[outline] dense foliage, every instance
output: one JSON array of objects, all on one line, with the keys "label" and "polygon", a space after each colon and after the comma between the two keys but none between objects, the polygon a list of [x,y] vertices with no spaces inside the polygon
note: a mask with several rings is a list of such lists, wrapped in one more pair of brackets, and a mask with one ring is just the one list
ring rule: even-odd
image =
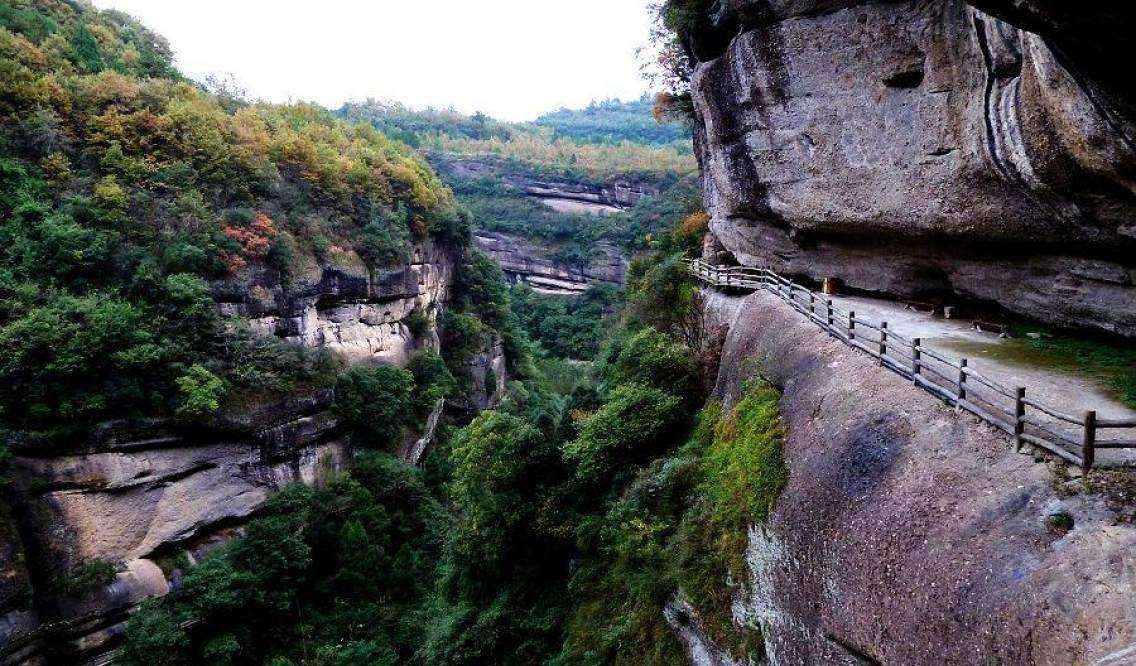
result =
[{"label": "dense foliage", "polygon": [[481,113],[469,116],[452,109],[433,109],[415,110],[397,102],[385,102],[373,99],[368,99],[363,102],[349,102],[339,109],[338,114],[348,119],[369,122],[389,136],[415,147],[421,147],[423,138],[441,134],[477,140],[496,138],[507,140],[517,131],[513,125],[495,120]]},{"label": "dense foliage", "polygon": [[[451,109],[414,111],[398,104],[373,101],[346,104],[337,113],[346,118],[366,121],[388,134],[424,151],[443,173],[458,198],[482,229],[521,236],[538,242],[547,257],[566,268],[586,268],[599,254],[596,243],[605,242],[620,247],[629,255],[646,249],[652,237],[663,235],[680,218],[700,206],[689,130],[680,123],[658,122],[651,116],[650,101],[645,98],[630,102],[606,100],[576,111],[564,109],[544,115],[532,123],[503,123],[479,114],[467,117]],[[660,191],[658,196],[646,197],[628,211],[601,217],[557,211],[524,194],[514,183],[517,178],[574,182],[607,188],[614,181],[638,183]],[[477,167],[468,173],[462,162],[471,161]]]},{"label": "dense foliage", "polygon": [[[141,663],[157,653],[174,664],[201,660],[246,664],[674,664],[685,659],[683,647],[667,625],[662,608],[678,599],[690,604],[707,633],[738,656],[762,657],[757,628],[734,623],[730,601],[747,578],[744,557],[748,526],[765,518],[784,481],[776,391],[755,381],[729,409],[714,401],[701,408],[706,369],[699,351],[678,334],[691,316],[676,305],[643,319],[641,310],[627,309],[588,371],[523,347],[530,368],[497,410],[483,412],[464,427],[446,431],[418,473],[376,453],[365,455],[352,473],[319,490],[291,489],[239,540],[188,573],[181,589],[162,602],[152,602],[130,621],[126,663]],[[444,362],[423,355],[407,371],[354,370],[343,379],[341,414],[372,441],[390,438],[389,426],[416,410],[406,386],[451,385]],[[569,313],[518,287],[509,299],[491,265],[472,254],[445,328],[480,336],[489,326],[522,326]],[[667,269],[638,271],[627,296],[630,303],[656,303],[692,286],[686,273]],[[657,240],[652,265],[671,266],[673,253],[690,244],[681,229]],[[608,308],[605,294],[591,293],[581,299]],[[532,315],[543,306],[555,314]]]},{"label": "dense foliage", "polygon": [[553,132],[552,139],[566,138],[582,143],[618,144],[627,141],[637,143],[666,145],[681,142],[690,145],[690,129],[679,123],[658,123],[652,116],[653,101],[645,96],[638,100],[625,102],[614,99],[593,102],[583,109],[563,109],[540,116],[534,122],[536,126],[551,128]]},{"label": "dense foliage", "polygon": [[419,471],[379,452],[357,457],[350,477],[343,476],[316,490],[294,485],[273,498],[264,516],[249,525],[245,535],[188,572],[178,591],[165,600],[148,602],[131,620],[120,663],[127,664],[292,664],[399,664],[419,643],[416,610],[420,599],[429,592],[434,566],[447,525],[444,511]]},{"label": "dense foliage", "polygon": [[552,355],[563,358],[579,360],[592,360],[599,351],[600,345],[607,336],[605,323],[610,321],[620,300],[620,291],[609,285],[594,285],[578,297],[544,296],[523,284],[517,284],[511,291],[511,304],[515,318],[528,337],[537,342]]},{"label": "dense foliage", "polygon": [[[253,274],[270,276],[286,291],[328,264],[375,270],[406,260],[410,242],[428,239],[464,246],[470,220],[422,158],[385,132],[424,147],[459,154],[489,153],[534,173],[601,179],[617,174],[654,174],[672,184],[694,169],[690,153],[666,142],[667,132],[616,119],[643,106],[602,103],[578,114],[559,112],[522,128],[479,118],[388,108],[367,124],[349,124],[314,106],[249,104],[222,87],[209,92],[177,75],[165,43],[123,15],[64,0],[23,0],[0,7],[0,332],[0,428],[76,431],[108,417],[165,415],[188,421],[208,420],[271,395],[334,385],[336,415],[355,448],[352,468],[313,487],[286,487],[238,537],[198,563],[164,558],[176,590],[131,615],[120,660],[124,664],[527,664],[676,663],[683,654],[661,611],[678,594],[692,602],[709,634],[740,655],[760,656],[754,632],[729,620],[730,580],[742,581],[745,530],[764,517],[783,482],[775,392],[757,383],[728,411],[714,403],[702,409],[707,371],[692,286],[677,260],[705,225],[688,197],[656,198],[619,217],[534,224],[532,234],[554,238],[565,262],[586,260],[587,246],[602,239],[654,254],[636,264],[622,317],[612,312],[621,300],[609,290],[595,289],[573,301],[547,301],[522,288],[507,290],[499,268],[479,252],[464,252],[442,323],[443,354],[419,353],[405,369],[341,366],[218,317],[214,294],[251,287]],[[505,403],[459,428],[446,425],[420,470],[388,455],[442,400],[458,393],[468,358],[498,338],[506,351],[512,383]],[[109,582],[114,564],[93,561],[57,578],[63,593],[81,595]],[[509,204],[486,201],[496,224],[509,224]]]},{"label": "dense foliage", "polygon": [[659,124],[650,116],[649,103],[645,99],[632,102],[607,101],[594,103],[582,110],[561,110],[542,116],[532,123],[504,123],[480,114],[466,116],[451,110],[410,110],[400,104],[371,101],[346,104],[336,113],[352,121],[367,121],[384,132],[422,150],[450,156],[477,157],[499,159],[512,171],[543,177],[570,178],[583,181],[602,182],[617,176],[638,176],[651,177],[692,174],[696,169],[688,130],[680,124]]},{"label": "dense foliage", "polygon": [[207,419],[233,397],[332,382],[336,371],[330,359],[309,359],[219,324],[211,296],[217,284],[242,278],[254,269],[272,271],[287,285],[317,264],[353,264],[376,267],[401,260],[411,239],[431,237],[460,244],[468,233],[468,220],[422,157],[366,124],[348,125],[313,105],[253,105],[208,94],[175,72],[167,43],[122,14],[62,0],[19,0],[0,9],[0,321],[0,419],[10,427],[61,432],[82,428],[109,416],[175,415],[184,419]]}]

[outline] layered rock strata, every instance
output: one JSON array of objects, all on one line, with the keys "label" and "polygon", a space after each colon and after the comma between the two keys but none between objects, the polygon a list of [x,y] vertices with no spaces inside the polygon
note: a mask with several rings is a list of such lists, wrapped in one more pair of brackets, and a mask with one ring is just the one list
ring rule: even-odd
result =
[{"label": "layered rock strata", "polygon": [[596,257],[586,266],[566,266],[548,257],[548,251],[523,238],[501,233],[477,231],[474,238],[478,248],[498,263],[510,281],[526,283],[539,293],[562,295],[580,294],[594,284],[608,284],[620,287],[625,282],[628,261],[619,248],[606,243],[595,245]]},{"label": "layered rock strata", "polygon": [[[13,486],[8,489],[14,514],[9,521],[0,516],[0,625],[0,664],[101,662],[120,639],[129,613],[143,600],[168,593],[187,560],[190,564],[235,536],[279,488],[293,482],[317,484],[347,467],[351,449],[330,409],[334,396],[329,389],[223,415],[208,426],[189,427],[172,420],[105,423],[84,441],[50,449],[31,443],[15,447]],[[327,349],[351,363],[402,365],[419,349],[438,349],[437,314],[447,305],[456,260],[446,249],[427,243],[413,247],[408,264],[374,272],[353,265],[316,265],[287,282],[265,266],[253,265],[240,276],[213,285],[213,295],[228,323],[312,349]],[[466,365],[477,407],[491,406],[501,399],[507,374],[499,343],[472,357]],[[59,580],[93,565],[113,567],[111,582],[79,597],[58,591]],[[423,433],[412,433],[400,453],[413,463],[426,452],[444,407],[436,404]],[[486,386],[492,368],[492,389]]]},{"label": "layered rock strata", "polygon": [[1136,335],[1136,149],[1131,86],[1118,75],[1114,58],[1130,55],[1131,41],[1116,25],[1129,25],[1136,12],[1131,6],[1074,10],[1046,0],[965,2],[958,0],[879,2],[860,0],[733,1],[715,4],[686,44],[698,60],[691,85],[697,117],[696,143],[713,233],[739,261],[811,278],[838,277],[853,288],[908,297],[973,299],[1052,324]]}]

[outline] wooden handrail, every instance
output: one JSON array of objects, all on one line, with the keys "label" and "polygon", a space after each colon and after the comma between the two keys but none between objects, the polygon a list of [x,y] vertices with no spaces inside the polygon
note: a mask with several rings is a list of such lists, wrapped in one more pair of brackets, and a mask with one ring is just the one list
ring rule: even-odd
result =
[{"label": "wooden handrail", "polygon": [[[1013,437],[1015,450],[1020,450],[1022,443],[1030,443],[1050,451],[1068,461],[1090,469],[1094,463],[1095,449],[1136,448],[1136,440],[1111,439],[1102,441],[1098,436],[1099,429],[1136,429],[1136,419],[1100,419],[1092,410],[1079,417],[1067,414],[1027,397],[1025,387],[1011,389],[969,367],[968,359],[954,359],[926,346],[919,338],[908,339],[892,331],[885,322],[876,324],[858,317],[854,311],[845,311],[835,306],[830,298],[798,284],[768,268],[738,266],[722,267],[711,265],[700,259],[686,260],[691,274],[714,287],[745,288],[768,291],[793,307],[834,337],[878,359],[882,365],[912,380],[915,385],[1005,431]],[[1026,408],[1036,410],[1055,420],[1076,426],[1081,432],[1080,439],[1053,429],[1052,425],[1029,415]],[[1012,402],[1013,409],[1002,408],[981,394],[987,390]],[[879,332],[879,340],[857,336],[857,326]],[[958,371],[956,376],[950,376],[926,359],[935,361]],[[1079,447],[1082,455],[1077,456],[1067,450],[1064,445]],[[1053,439],[1048,439],[1026,431],[1027,426]],[[928,375],[942,379],[944,386],[930,380]],[[896,348],[902,346],[910,348],[910,356]],[[1008,420],[995,415],[991,410],[1002,413]],[[904,362],[908,357],[913,361],[910,366]],[[798,298],[798,294],[807,295],[808,299]]]}]

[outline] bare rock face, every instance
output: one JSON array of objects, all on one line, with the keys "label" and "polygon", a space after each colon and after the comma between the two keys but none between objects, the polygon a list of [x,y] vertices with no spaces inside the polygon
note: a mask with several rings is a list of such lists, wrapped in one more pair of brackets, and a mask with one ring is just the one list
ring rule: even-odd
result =
[{"label": "bare rock face", "polygon": [[469,408],[472,413],[494,408],[500,404],[505,394],[508,376],[506,358],[502,339],[495,335],[484,348],[471,355],[464,364],[465,379],[468,383]]},{"label": "bare rock face", "polygon": [[696,137],[712,231],[741,262],[813,278],[838,277],[854,288],[906,296],[960,297],[996,303],[1010,311],[1063,326],[1089,327],[1136,336],[1136,135],[1130,83],[1119,80],[1114,58],[1130,56],[1130,38],[1116,25],[1131,25],[1136,8],[1078,9],[1050,0],[984,1],[938,0],[875,2],[860,0],[734,0],[720,3],[686,41],[699,60],[691,85],[699,126]]},{"label": "bare rock face", "polygon": [[747,664],[734,659],[728,653],[710,639],[699,622],[695,610],[686,599],[679,595],[666,604],[663,610],[664,617],[671,629],[684,645],[691,666],[747,666]]},{"label": "bare rock face", "polygon": [[[710,294],[707,305],[730,325],[715,393],[727,403],[737,398],[744,380],[756,374],[782,389],[780,408],[787,432],[783,453],[790,477],[766,524],[752,529],[749,542],[750,594],[734,605],[738,621],[759,623],[771,663],[786,665],[829,664],[1130,664],[1136,642],[1136,572],[1128,557],[1136,543],[1136,529],[1107,508],[1104,499],[1065,479],[1059,466],[1034,462],[1032,456],[1014,453],[1008,438],[966,414],[958,414],[897,375],[879,368],[872,359],[829,337],[775,297],[760,292],[741,301]],[[1069,519],[1056,528],[1051,518],[1057,514]]]},{"label": "bare rock face", "polygon": [[[49,456],[35,450],[17,451],[15,477],[21,499],[20,511],[27,528],[40,603],[50,603],[52,615],[50,652],[60,659],[70,660],[99,653],[120,638],[128,612],[147,598],[167,594],[180,554],[193,560],[233,537],[279,488],[291,482],[318,483],[347,466],[348,448],[328,410],[332,394],[328,390],[311,398],[287,401],[253,415],[243,424],[226,423],[212,429],[187,431],[172,423],[108,424],[87,443]],[[54,577],[94,562],[110,563],[118,570],[112,582],[78,599],[51,593]]]},{"label": "bare rock face", "polygon": [[[407,320],[416,309],[432,325],[439,310],[448,299],[453,276],[454,261],[446,250],[428,242],[414,246],[408,264],[370,272],[361,266],[320,266],[310,278],[293,285],[283,285],[270,274],[255,274],[242,281],[230,281],[214,286],[224,315],[246,320],[253,330],[264,335],[271,335],[312,348],[323,348],[340,354],[350,362],[374,362],[404,366],[410,355],[420,343],[407,325]],[[436,346],[436,341],[428,341],[428,346]]]},{"label": "bare rock face", "polygon": [[40,649],[34,631],[39,623],[38,613],[34,607],[32,596],[32,583],[25,559],[25,549],[14,517],[5,501],[0,498],[0,663],[14,663],[24,661],[35,664],[34,657]]},{"label": "bare rock face", "polygon": [[585,292],[592,284],[609,284],[619,286],[625,283],[628,261],[619,248],[602,242],[596,246],[597,255],[588,266],[565,266],[548,257],[548,251],[523,238],[501,233],[479,231],[473,236],[478,249],[492,258],[502,269],[510,281],[526,283],[542,294],[571,295]]}]

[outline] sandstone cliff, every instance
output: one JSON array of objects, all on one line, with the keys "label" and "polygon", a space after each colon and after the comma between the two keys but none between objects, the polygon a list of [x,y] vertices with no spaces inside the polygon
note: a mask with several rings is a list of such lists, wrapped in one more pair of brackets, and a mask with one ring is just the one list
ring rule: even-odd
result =
[{"label": "sandstone cliff", "polygon": [[970,416],[957,413],[823,332],[771,295],[760,292],[743,300],[709,295],[709,312],[729,326],[715,393],[729,405],[746,379],[756,374],[782,389],[781,412],[788,433],[783,450],[790,478],[765,525],[753,528],[749,542],[750,592],[735,604],[735,620],[761,628],[771,664],[1130,664],[1136,643],[1136,575],[1128,556],[1136,542],[1134,526],[1109,508],[1107,498],[1086,488],[1106,486],[1107,472],[1091,472],[1088,485],[1069,479],[1063,465],[1047,466],[1014,451],[1008,439]]},{"label": "sandstone cliff", "polygon": [[467,179],[490,178],[500,179],[507,187],[544,202],[562,212],[604,214],[632,207],[645,197],[657,195],[660,190],[658,184],[647,178],[631,176],[614,177],[604,182],[586,182],[561,178],[542,178],[518,170],[503,160],[487,156],[476,158],[465,158],[435,153],[430,155],[431,164],[442,173],[451,178]]},{"label": "sandstone cliff", "polygon": [[1050,323],[1136,335],[1136,119],[1130,82],[1118,66],[1131,52],[1131,41],[1121,26],[1130,25],[1136,9],[1124,2],[1086,10],[1044,0],[929,0],[894,2],[859,0],[732,0],[711,4],[684,41],[697,60],[691,87],[698,123],[696,139],[712,231],[741,262],[812,278],[838,276],[853,288],[905,296],[974,299]]},{"label": "sandstone cliff", "polygon": [[478,231],[474,237],[477,247],[499,264],[511,282],[524,282],[540,293],[568,295],[584,292],[593,284],[607,284],[622,286],[625,281],[629,262],[619,248],[607,243],[600,243],[595,246],[598,255],[587,266],[579,267],[562,265],[547,256],[548,251],[521,237],[501,233]]},{"label": "sandstone cliff", "polygon": [[[177,580],[179,570],[240,533],[242,524],[257,513],[275,490],[290,482],[317,483],[347,466],[351,449],[330,409],[334,394],[326,389],[268,403],[232,409],[208,425],[189,428],[172,421],[105,423],[87,440],[48,450],[38,445],[14,449],[11,497],[16,516],[11,520],[0,514],[0,663],[37,663],[46,657],[67,663],[99,657],[119,638],[127,615],[144,599],[165,594]],[[437,349],[436,316],[448,302],[455,266],[452,252],[427,242],[413,247],[408,264],[370,273],[361,266],[315,266],[285,285],[276,274],[259,265],[212,287],[221,314],[261,335],[274,336],[305,347],[330,349],[350,363],[404,364],[416,349]],[[468,359],[466,366],[476,408],[488,408],[500,401],[507,378],[500,342]],[[57,589],[59,573],[81,571],[92,563],[106,563],[116,570],[111,583],[77,596]],[[430,416],[424,433],[410,433],[401,454],[412,463],[421,456],[441,415],[441,403]]]}]

